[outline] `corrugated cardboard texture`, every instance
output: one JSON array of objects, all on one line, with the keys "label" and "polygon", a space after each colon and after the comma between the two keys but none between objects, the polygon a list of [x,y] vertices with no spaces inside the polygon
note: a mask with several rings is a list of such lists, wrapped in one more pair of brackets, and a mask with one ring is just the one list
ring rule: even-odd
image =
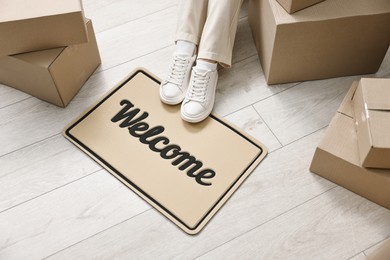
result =
[{"label": "corrugated cardboard texture", "polygon": [[[68,139],[97,161],[112,174],[186,232],[190,234],[197,234],[264,157],[267,149],[260,143],[217,116],[212,115],[200,123],[192,124],[183,121],[180,116],[180,106],[169,106],[162,103],[158,97],[159,80],[143,70],[137,70],[112,90],[105,97],[72,123],[64,133]],[[199,181],[196,176],[202,176],[201,172],[207,169],[214,171],[216,175]],[[174,163],[182,157],[176,151],[188,152],[181,163]],[[148,130],[157,135],[144,137]],[[125,114],[132,118],[127,120]],[[157,127],[162,131],[157,133]],[[187,157],[193,155],[193,160]]]},{"label": "corrugated cardboard texture", "polygon": [[249,4],[249,20],[259,56],[268,84],[284,83],[327,78],[351,75],[373,73],[377,71],[390,45],[390,0],[375,0],[371,1],[361,0],[328,0],[290,15],[274,0],[251,0]]},{"label": "corrugated cardboard texture", "polygon": [[15,54],[58,47],[62,47],[74,44],[84,43],[88,41],[87,33],[84,20],[84,14],[80,0],[58,0],[54,1],[48,0],[38,0],[34,1],[22,0],[0,0],[0,56]]},{"label": "corrugated cardboard texture", "polygon": [[363,166],[367,167],[386,168],[390,168],[390,92],[390,79],[361,79],[357,90],[353,99],[353,104],[357,131],[360,159]]},{"label": "corrugated cardboard texture", "polygon": [[[324,136],[316,150],[310,168],[311,171],[368,199],[378,204],[390,209],[390,170],[385,170],[365,168],[361,166],[359,157],[358,148],[357,137],[354,120],[353,118],[342,113],[338,112],[332,120]],[[341,106],[340,111],[351,111],[351,108],[345,108],[345,106],[352,106],[351,102],[353,91],[350,91]],[[353,87],[355,89],[356,83]]]},{"label": "corrugated cardboard texture", "polygon": [[313,5],[323,1],[325,0],[277,0],[282,7],[290,14],[295,12]]},{"label": "corrugated cardboard texture", "polygon": [[0,83],[13,87],[43,100],[62,107],[66,106],[93,72],[100,65],[100,58],[94,33],[92,22],[88,20],[87,24],[90,41],[84,44],[69,46],[65,48],[59,48],[27,53],[11,56],[0,57]]}]

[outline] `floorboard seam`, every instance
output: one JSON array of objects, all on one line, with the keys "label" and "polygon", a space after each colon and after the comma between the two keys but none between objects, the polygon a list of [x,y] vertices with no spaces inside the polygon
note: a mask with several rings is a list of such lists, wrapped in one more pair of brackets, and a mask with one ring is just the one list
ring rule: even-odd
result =
[{"label": "floorboard seam", "polygon": [[357,256],[361,253],[365,254],[364,253],[362,250],[361,252],[359,252],[350,257],[349,257],[344,260],[349,260]]},{"label": "floorboard seam", "polygon": [[[250,106],[252,106],[258,103],[268,99],[281,93],[288,90],[301,84],[303,82],[298,82],[287,88],[281,91],[266,97],[262,98],[244,106],[239,108],[240,109],[235,110],[224,115],[223,116],[223,117],[228,116],[237,112]],[[256,55],[252,55],[251,57],[255,56]],[[268,87],[271,85],[267,85]],[[250,57],[246,58],[249,59]]]},{"label": "floorboard seam", "polygon": [[387,239],[389,239],[390,237],[387,237],[381,240],[366,248],[362,251],[365,256],[369,256],[364,252],[375,246],[381,243]]},{"label": "floorboard seam", "polygon": [[254,227],[235,237],[226,241],[210,250],[192,259],[197,259],[203,256],[228,243],[236,239],[241,237],[246,234],[268,223],[297,208],[305,204],[330,191],[338,187],[339,186],[335,186],[331,188],[330,188],[311,198],[291,208],[264,222]]},{"label": "floorboard seam", "polygon": [[321,127],[309,133],[302,136],[297,139],[287,143],[283,145],[284,147],[294,143],[295,142],[300,140],[304,138],[317,132],[327,128],[329,124],[326,125]]},{"label": "floorboard seam", "polygon": [[44,138],[40,140],[33,142],[29,144],[16,149],[16,150],[11,151],[4,154],[0,155],[0,158],[4,157],[13,153],[17,152],[26,148],[34,145],[47,140],[52,138],[56,136],[61,134],[61,132],[60,132]]},{"label": "floorboard seam", "polygon": [[[25,98],[17,101],[13,103],[11,103],[2,107],[0,107],[0,110],[8,107],[21,102],[26,100],[32,98],[32,96],[29,96]],[[11,87],[4,85],[7,87],[11,88]]]},{"label": "floorboard seam", "polygon": [[262,117],[259,112],[255,109],[253,105],[252,106],[252,107],[255,111],[256,113],[264,123],[267,127],[277,140],[282,147],[283,147],[283,145],[281,141],[279,139],[274,132],[267,123]]},{"label": "floorboard seam", "polygon": [[78,181],[85,178],[90,176],[100,171],[105,170],[102,168],[87,174],[79,178],[73,180],[67,183],[61,185],[55,188],[38,195],[34,197],[24,201],[18,204],[12,206],[8,208],[1,211],[0,210],[0,214],[1,214],[16,207],[31,201],[43,196],[59,189],[66,186]]},{"label": "floorboard seam", "polygon": [[129,23],[134,22],[147,17],[155,14],[166,10],[176,6],[178,5],[176,4],[164,8],[157,11],[151,12],[153,13],[146,14],[140,17],[122,23],[109,28],[107,28],[101,31],[96,32],[96,36],[97,35],[99,34],[115,28]]},{"label": "floorboard seam", "polygon": [[72,247],[89,239],[106,231],[130,220],[134,218],[147,212],[154,208],[149,208],[145,210],[132,216],[133,217],[128,218],[102,230],[83,239],[73,244],[66,247],[51,254],[41,259],[48,259],[48,258],[53,256]]}]

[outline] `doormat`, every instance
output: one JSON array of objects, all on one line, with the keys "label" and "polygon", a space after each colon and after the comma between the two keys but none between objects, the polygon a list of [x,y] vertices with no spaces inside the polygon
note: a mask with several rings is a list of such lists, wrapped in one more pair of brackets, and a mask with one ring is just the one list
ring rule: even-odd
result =
[{"label": "doormat", "polygon": [[68,126],[64,132],[65,137],[100,164],[113,175],[187,233],[196,234],[201,230],[266,155],[267,151],[265,146],[219,116],[212,114],[201,123],[193,124],[183,121],[180,116],[180,105],[172,106],[163,104],[159,98],[159,79],[144,69],[137,69]]}]

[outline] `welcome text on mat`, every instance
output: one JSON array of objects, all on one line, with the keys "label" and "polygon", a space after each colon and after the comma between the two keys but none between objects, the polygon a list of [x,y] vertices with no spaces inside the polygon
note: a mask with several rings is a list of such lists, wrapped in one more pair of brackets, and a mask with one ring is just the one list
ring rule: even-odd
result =
[{"label": "welcome text on mat", "polygon": [[[155,126],[151,128],[147,122],[143,121],[149,116],[149,112],[143,112],[139,117],[135,118],[140,111],[140,108],[133,108],[134,106],[130,101],[123,99],[120,103],[121,106],[125,106],[110,120],[115,123],[122,120],[123,120],[118,126],[122,128],[127,128],[131,136],[138,138],[140,142],[147,145],[153,152],[158,152],[163,159],[174,159],[171,164],[175,166],[179,165],[178,169],[181,171],[187,170],[187,176],[195,179],[197,183],[206,186],[212,185],[212,182],[205,182],[205,179],[212,179],[216,174],[214,170],[210,169],[202,169],[203,163],[187,152],[181,150],[181,146],[174,144],[169,144],[170,140],[166,137],[161,135],[165,129],[163,126]],[[157,147],[158,143],[165,145],[165,147]]]}]

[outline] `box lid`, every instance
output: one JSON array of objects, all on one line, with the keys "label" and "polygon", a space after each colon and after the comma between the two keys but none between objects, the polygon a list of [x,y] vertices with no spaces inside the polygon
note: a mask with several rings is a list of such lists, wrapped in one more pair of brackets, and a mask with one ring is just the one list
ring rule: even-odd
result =
[{"label": "box lid", "polygon": [[367,120],[371,142],[371,147],[381,148],[385,148],[390,149],[390,132],[387,130],[390,129],[390,79],[385,79],[363,78],[360,82],[361,94],[363,99],[365,112],[364,110],[366,120]]},{"label": "box lid", "polygon": [[27,0],[0,0],[0,23],[5,22],[30,19],[39,17],[50,16],[67,13],[78,12],[82,11],[82,5],[80,0],[33,0],[35,1]]},{"label": "box lid", "polygon": [[275,17],[276,24],[284,24],[314,21],[319,21],[337,19],[365,15],[386,14],[390,14],[390,1],[388,0],[338,0],[327,0],[293,14],[288,14],[276,0],[268,0]]},{"label": "box lid", "polygon": [[365,104],[365,108],[369,110],[390,110],[390,79],[385,79],[365,78],[361,78],[361,85]]}]

